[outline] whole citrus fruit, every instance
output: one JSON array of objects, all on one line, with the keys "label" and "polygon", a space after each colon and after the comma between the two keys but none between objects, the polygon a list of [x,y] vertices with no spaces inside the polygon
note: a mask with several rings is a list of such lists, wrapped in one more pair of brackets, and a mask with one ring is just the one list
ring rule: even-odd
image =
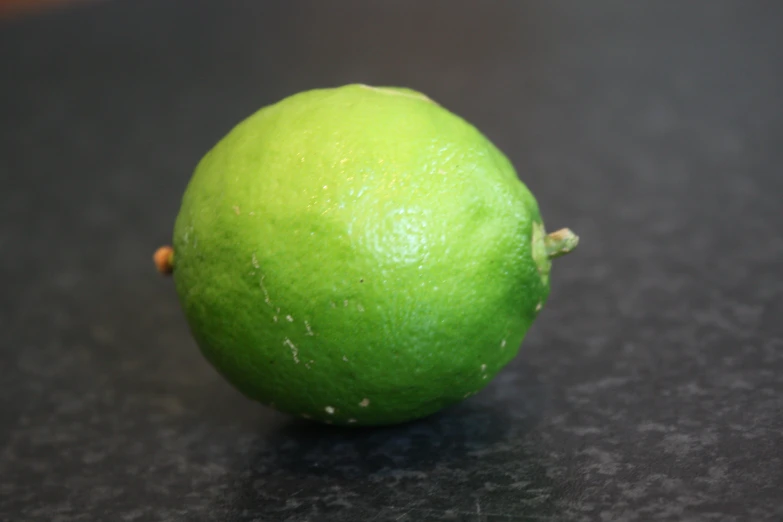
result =
[{"label": "whole citrus fruit", "polygon": [[186,189],[174,231],[173,246],[156,253],[159,269],[171,272],[191,330],[203,354],[225,378],[247,396],[285,412],[334,424],[374,425],[396,423],[426,416],[478,392],[515,356],[525,334],[549,294],[550,258],[574,248],[577,238],[566,229],[547,236],[535,200],[504,155],[473,126],[420,93],[407,89],[351,85],[301,92],[262,109],[237,125],[200,161]]}]

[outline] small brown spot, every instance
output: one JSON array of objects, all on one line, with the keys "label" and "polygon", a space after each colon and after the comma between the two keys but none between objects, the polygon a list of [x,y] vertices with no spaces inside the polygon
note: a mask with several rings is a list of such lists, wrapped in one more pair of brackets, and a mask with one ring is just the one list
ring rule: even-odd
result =
[{"label": "small brown spot", "polygon": [[172,273],[173,269],[173,261],[174,251],[171,246],[162,246],[156,250],[153,257],[154,263],[157,269],[161,274],[168,275]]}]

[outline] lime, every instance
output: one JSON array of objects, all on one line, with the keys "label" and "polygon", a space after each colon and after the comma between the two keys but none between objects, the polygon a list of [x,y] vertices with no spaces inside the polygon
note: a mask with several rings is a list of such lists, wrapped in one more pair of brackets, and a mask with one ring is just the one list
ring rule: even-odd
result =
[{"label": "lime", "polygon": [[398,423],[424,417],[479,392],[516,355],[525,334],[549,295],[550,258],[573,249],[578,239],[567,229],[546,236],[535,198],[520,180],[508,159],[472,125],[415,90],[354,84],[299,93],[263,108],[238,124],[200,161],[186,189],[174,230],[173,245],[155,253],[160,270],[173,272],[177,292],[193,336],[206,359],[244,395],[284,412],[333,424],[374,425]]}]

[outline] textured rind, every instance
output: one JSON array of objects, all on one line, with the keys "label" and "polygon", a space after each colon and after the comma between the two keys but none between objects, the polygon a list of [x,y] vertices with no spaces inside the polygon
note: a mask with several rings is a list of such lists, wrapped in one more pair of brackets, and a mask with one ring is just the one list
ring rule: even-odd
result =
[{"label": "textured rind", "polygon": [[504,155],[473,126],[414,91],[353,85],[302,92],[262,109],[238,125],[201,160],[185,192],[174,233],[176,287],[194,337],[207,360],[245,395],[286,412],[333,423],[362,425],[396,423],[428,415],[479,391],[512,359],[550,288],[532,257],[531,236],[534,222],[541,225],[537,204]]}]

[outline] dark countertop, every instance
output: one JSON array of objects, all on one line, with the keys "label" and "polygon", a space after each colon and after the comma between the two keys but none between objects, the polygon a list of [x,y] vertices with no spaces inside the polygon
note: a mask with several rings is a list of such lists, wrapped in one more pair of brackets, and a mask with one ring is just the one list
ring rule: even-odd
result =
[{"label": "dark countertop", "polygon": [[[0,23],[0,520],[19,521],[511,521],[783,520],[783,3],[738,1],[624,2],[615,0],[530,2],[310,2],[102,1]],[[416,87],[472,121],[506,151],[538,199],[549,227],[570,226],[583,237],[578,252],[556,263],[551,299],[514,361],[486,390],[462,404],[421,422],[385,429],[340,430],[297,422],[242,398],[205,363],[189,334],[170,281],[157,276],[150,261],[154,247],[167,242],[185,183],[199,157],[237,121],[260,107],[301,89],[358,82]]]}]

